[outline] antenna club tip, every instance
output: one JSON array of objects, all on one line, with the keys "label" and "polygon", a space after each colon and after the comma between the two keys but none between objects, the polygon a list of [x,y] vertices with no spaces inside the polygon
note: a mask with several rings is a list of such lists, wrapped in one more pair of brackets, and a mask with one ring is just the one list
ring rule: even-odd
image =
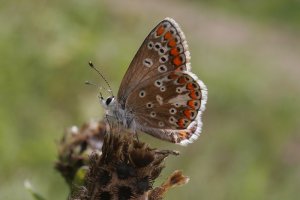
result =
[{"label": "antenna club tip", "polygon": [[89,61],[89,65],[90,67],[94,67],[93,63],[91,62],[93,61]]}]

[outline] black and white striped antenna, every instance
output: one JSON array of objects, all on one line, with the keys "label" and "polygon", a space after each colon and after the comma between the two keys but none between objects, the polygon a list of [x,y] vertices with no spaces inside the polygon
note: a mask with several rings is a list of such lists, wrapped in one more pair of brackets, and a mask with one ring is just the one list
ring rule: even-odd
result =
[{"label": "black and white striped antenna", "polygon": [[[94,86],[100,89],[101,90],[104,88],[96,84],[89,81],[85,81],[85,84],[88,85]],[[105,100],[104,99],[102,94],[100,90],[99,92],[100,94],[101,95],[97,97],[100,97],[101,100]],[[104,89],[106,89],[105,87]]]},{"label": "black and white striped antenna", "polygon": [[[109,89],[107,90],[111,95],[112,96],[114,97],[112,90],[110,86],[110,85],[106,79],[94,65],[91,60],[90,62],[89,60],[89,66],[97,72],[105,82],[107,85]],[[94,84],[89,82],[90,81],[86,81],[86,84],[91,85],[93,85],[98,86]],[[100,92],[101,96],[102,96],[102,95]],[[105,89],[104,86],[103,88]]]}]

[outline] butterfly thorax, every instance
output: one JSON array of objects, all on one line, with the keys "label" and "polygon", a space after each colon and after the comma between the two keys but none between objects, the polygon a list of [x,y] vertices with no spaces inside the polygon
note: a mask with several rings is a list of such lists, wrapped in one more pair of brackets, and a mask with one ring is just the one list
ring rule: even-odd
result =
[{"label": "butterfly thorax", "polygon": [[133,115],[127,110],[123,108],[113,96],[111,97],[109,97],[105,100],[106,99],[102,99],[101,103],[104,108],[105,108],[106,112],[106,114],[110,119],[115,120],[126,128],[131,128],[135,129],[133,121]]}]

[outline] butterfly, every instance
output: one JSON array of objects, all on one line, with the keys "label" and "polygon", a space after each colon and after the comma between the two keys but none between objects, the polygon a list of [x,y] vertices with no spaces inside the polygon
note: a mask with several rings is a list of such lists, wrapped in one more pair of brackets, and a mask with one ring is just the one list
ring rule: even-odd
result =
[{"label": "butterfly", "polygon": [[177,23],[172,18],[166,18],[157,25],[149,34],[144,41],[134,57],[122,81],[118,92],[117,97],[111,96],[106,99],[102,99],[102,103],[106,110],[107,115],[115,119],[124,127],[135,131],[141,131],[163,140],[182,145],[186,145],[197,139],[201,131],[202,126],[201,115],[204,110],[207,99],[207,89],[203,82],[199,80],[197,76],[191,72],[190,55],[184,34]]}]

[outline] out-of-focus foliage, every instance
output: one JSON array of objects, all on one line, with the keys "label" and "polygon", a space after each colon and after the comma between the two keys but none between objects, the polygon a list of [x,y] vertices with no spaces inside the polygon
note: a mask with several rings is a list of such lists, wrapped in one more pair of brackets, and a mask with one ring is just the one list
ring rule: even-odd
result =
[{"label": "out-of-focus foliage", "polygon": [[33,199],[38,200],[45,200],[45,198],[40,195],[40,194],[35,191],[34,190],[32,187],[30,182],[29,181],[25,181],[24,184],[24,186],[27,190],[32,196]]},{"label": "out-of-focus foliage", "polygon": [[270,1],[252,0],[191,0],[193,1],[210,6],[212,8],[216,8],[230,12],[234,12],[246,17],[254,18],[257,21],[270,22],[278,25],[283,24],[292,29],[297,29],[299,32],[300,24],[300,0],[274,0]]},{"label": "out-of-focus foliage", "polygon": [[[68,187],[58,173],[54,171],[53,164],[56,159],[56,143],[66,127],[75,124],[79,125],[93,117],[101,117],[103,112],[98,103],[96,88],[84,86],[84,80],[90,80],[99,84],[104,83],[88,66],[88,60],[93,61],[110,82],[116,94],[121,79],[140,44],[151,29],[166,16],[173,17],[181,26],[187,37],[191,52],[193,71],[207,84],[209,92],[207,108],[203,116],[204,125],[201,137],[193,144],[185,148],[159,141],[148,136],[140,136],[141,140],[149,142],[153,146],[181,150],[181,156],[169,159],[165,172],[166,176],[176,169],[182,169],[191,179],[188,185],[168,193],[167,199],[245,199],[297,199],[300,195],[299,189],[300,181],[299,157],[300,145],[300,125],[299,121],[300,103],[299,65],[300,61],[300,40],[294,27],[299,22],[298,1],[246,1],[215,1],[211,3],[180,1],[140,1],[136,0],[88,1],[39,1],[29,0],[27,1],[7,1],[0,4],[0,170],[0,199],[32,199],[23,186],[23,181],[28,178],[40,193],[48,199],[66,199]],[[287,33],[282,27],[291,27]]]}]

